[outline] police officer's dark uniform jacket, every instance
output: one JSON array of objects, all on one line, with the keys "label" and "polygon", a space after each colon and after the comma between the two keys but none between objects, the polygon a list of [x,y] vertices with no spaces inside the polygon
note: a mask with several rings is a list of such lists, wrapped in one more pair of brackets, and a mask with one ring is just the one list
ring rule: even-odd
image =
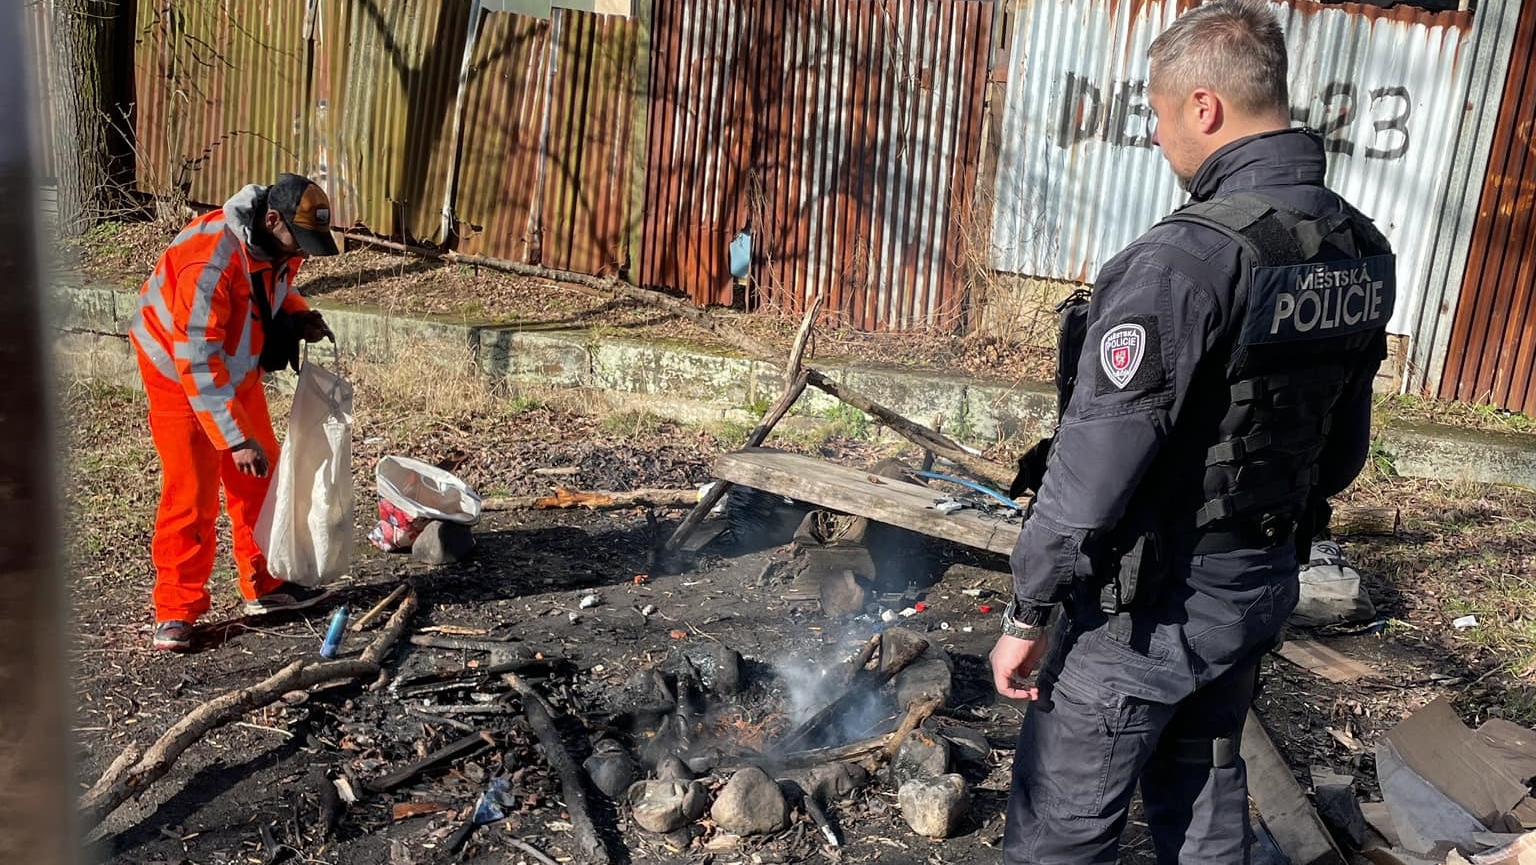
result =
[{"label": "police officer's dark uniform jacket", "polygon": [[[1020,606],[1067,603],[1041,676],[1042,698],[1026,721],[1017,761],[1009,861],[1109,861],[1137,774],[1159,794],[1144,789],[1150,821],[1184,825],[1231,820],[1231,830],[1211,829],[1198,852],[1185,846],[1182,856],[1229,862],[1247,819],[1233,734],[1251,698],[1258,656],[1270,646],[1297,601],[1297,525],[1321,499],[1342,491],[1358,473],[1368,453],[1371,382],[1385,354],[1385,328],[1394,304],[1393,260],[1387,243],[1371,223],[1325,186],[1323,141],[1311,131],[1285,130],[1239,139],[1211,156],[1188,185],[1192,201],[1105,264],[1092,294],[1072,391],[1049,452],[1045,473],[1011,559]],[[1159,852],[1174,856],[1184,831],[1153,827]]]}]

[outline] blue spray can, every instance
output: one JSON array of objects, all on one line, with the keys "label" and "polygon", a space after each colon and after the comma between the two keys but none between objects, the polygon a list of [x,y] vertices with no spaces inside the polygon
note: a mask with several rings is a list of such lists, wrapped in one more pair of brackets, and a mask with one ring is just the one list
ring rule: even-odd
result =
[{"label": "blue spray can", "polygon": [[321,656],[328,659],[334,658],[339,650],[349,616],[348,606],[344,605],[337,609],[332,618],[320,652]]}]

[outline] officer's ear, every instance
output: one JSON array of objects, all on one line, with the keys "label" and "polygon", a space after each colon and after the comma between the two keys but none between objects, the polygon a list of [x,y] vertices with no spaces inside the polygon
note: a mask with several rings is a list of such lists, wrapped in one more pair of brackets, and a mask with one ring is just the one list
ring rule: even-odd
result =
[{"label": "officer's ear", "polygon": [[1189,101],[1194,129],[1201,134],[1209,134],[1220,128],[1224,118],[1224,105],[1219,95],[1208,88],[1196,88],[1190,95]]}]

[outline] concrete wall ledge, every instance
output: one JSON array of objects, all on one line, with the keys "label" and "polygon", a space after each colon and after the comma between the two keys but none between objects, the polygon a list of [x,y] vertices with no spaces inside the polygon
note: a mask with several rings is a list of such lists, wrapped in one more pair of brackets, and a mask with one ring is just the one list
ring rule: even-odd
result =
[{"label": "concrete wall ledge", "polygon": [[[604,392],[621,403],[694,424],[727,419],[748,422],[783,391],[782,377],[770,365],[719,351],[596,334],[583,330],[561,331],[399,316],[370,310],[327,306],[322,300],[315,305],[324,310],[345,356],[371,362],[388,362],[409,353],[426,353],[443,363],[474,363],[486,376],[520,386],[591,389]],[[1055,396],[1048,383],[983,380],[928,371],[835,363],[817,365],[829,375],[918,422],[941,425],[951,435],[974,444],[1015,436],[1026,438],[1049,434],[1055,418]],[[1381,430],[1380,443],[1401,475],[1456,481],[1513,484],[1536,490],[1536,436],[1494,433],[1426,423],[1395,421]],[[132,293],[110,288],[69,286],[55,291],[52,320],[61,333],[58,343],[59,365],[70,374],[137,385],[137,371],[125,336],[137,302]],[[836,401],[815,389],[807,391],[796,408],[797,414],[826,416],[837,407]]]}]

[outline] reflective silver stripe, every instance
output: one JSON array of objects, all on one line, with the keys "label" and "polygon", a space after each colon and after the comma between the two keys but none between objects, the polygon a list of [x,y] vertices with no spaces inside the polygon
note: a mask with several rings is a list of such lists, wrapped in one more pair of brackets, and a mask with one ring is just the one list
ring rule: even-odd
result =
[{"label": "reflective silver stripe", "polygon": [[236,423],[227,403],[234,397],[234,388],[232,384],[225,389],[221,389],[212,393],[200,392],[189,400],[195,411],[202,412],[210,416],[228,446],[241,443],[245,436]]},{"label": "reflective silver stripe", "polygon": [[157,271],[152,277],[146,289],[141,293],[139,313],[143,313],[146,310],[152,310],[155,314],[159,324],[168,332],[174,329],[174,316],[166,304],[161,290],[165,281],[163,274]]},{"label": "reflective silver stripe", "polygon": [[217,390],[208,360],[223,347],[207,342],[207,322],[211,314],[212,300],[227,264],[238,245],[238,240],[226,232],[215,248],[210,260],[196,280],[194,298],[187,326],[187,340],[184,353],[178,348],[178,356],[188,361],[195,386],[200,393],[208,393]]},{"label": "reflective silver stripe", "polygon": [[222,220],[217,219],[204,223],[196,223],[190,224],[179,233],[172,242],[171,247],[178,245],[196,236],[216,233],[224,229],[226,223]]},{"label": "reflective silver stripe", "polygon": [[144,320],[142,311],[136,312],[130,324],[129,333],[138,349],[163,376],[172,381],[177,381],[179,377],[174,362],[171,357],[149,332]]}]

